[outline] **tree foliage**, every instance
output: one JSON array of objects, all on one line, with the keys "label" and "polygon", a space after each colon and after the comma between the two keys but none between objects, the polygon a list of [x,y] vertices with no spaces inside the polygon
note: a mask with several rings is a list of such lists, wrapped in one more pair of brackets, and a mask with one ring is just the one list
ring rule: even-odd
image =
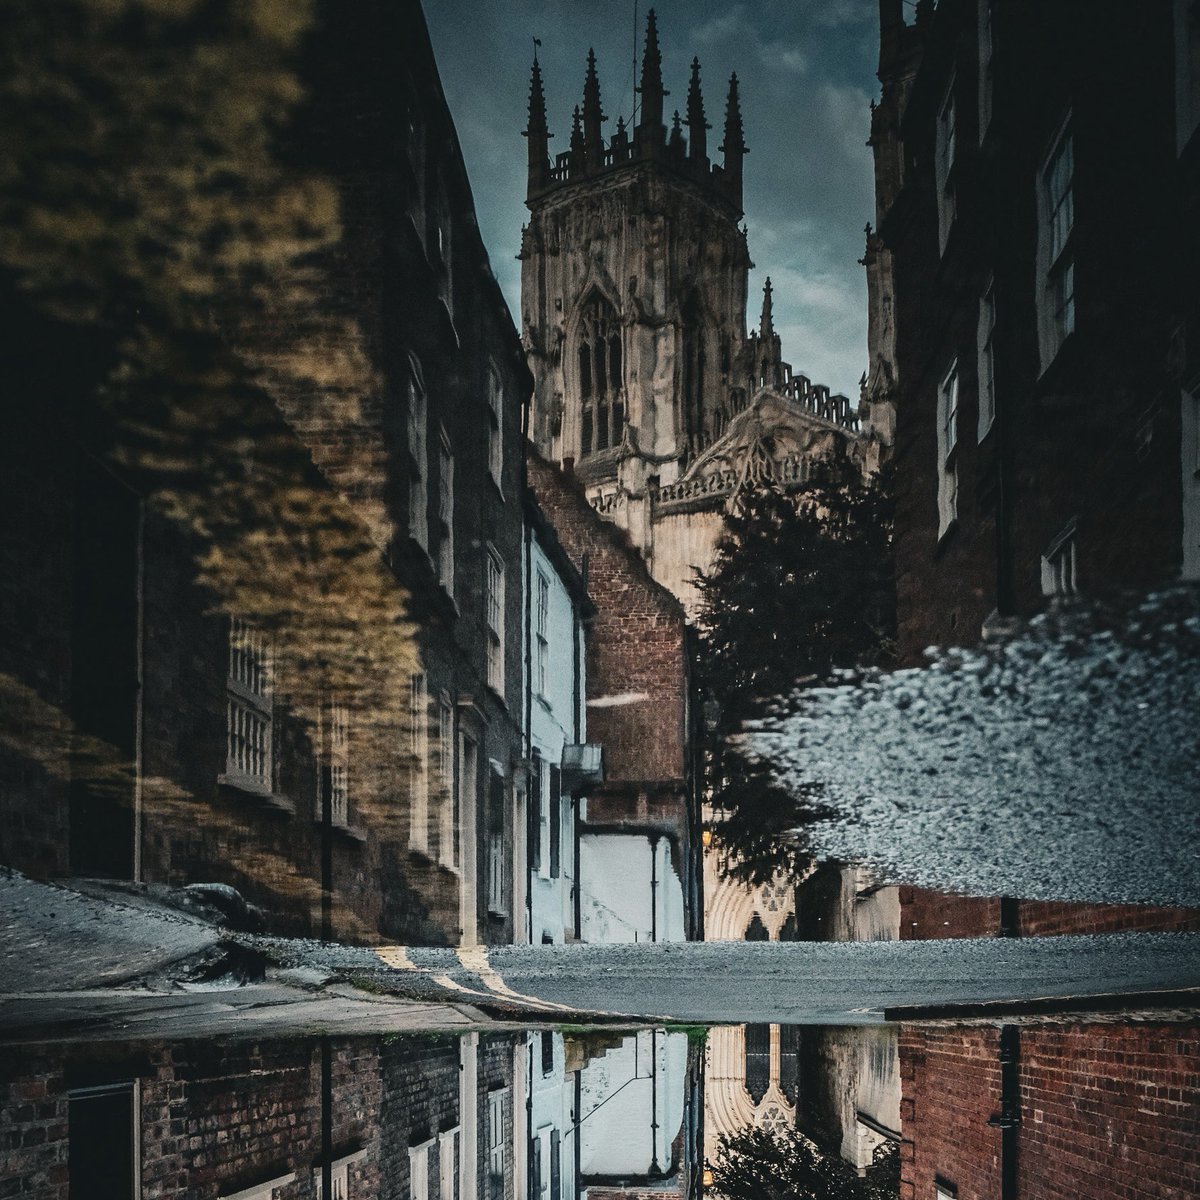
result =
[{"label": "tree foliage", "polygon": [[876,1151],[875,1161],[863,1179],[843,1160],[825,1152],[795,1129],[754,1128],[721,1137],[716,1159],[711,1165],[713,1173],[713,1191],[728,1200],[892,1200],[898,1194],[899,1162],[896,1148],[886,1143]]},{"label": "tree foliage", "polygon": [[723,817],[716,829],[717,842],[729,853],[729,871],[753,883],[763,883],[779,872],[797,876],[809,862],[799,830],[824,812],[803,785],[789,794],[772,785],[763,766],[747,758],[736,745],[742,726],[783,703],[797,688],[828,680],[837,670],[884,663],[893,653],[895,623],[891,507],[885,479],[863,483],[847,467],[827,466],[807,490],[792,496],[773,489],[743,491],[729,514],[712,569],[697,579],[702,598],[698,674],[705,701],[712,801]]}]

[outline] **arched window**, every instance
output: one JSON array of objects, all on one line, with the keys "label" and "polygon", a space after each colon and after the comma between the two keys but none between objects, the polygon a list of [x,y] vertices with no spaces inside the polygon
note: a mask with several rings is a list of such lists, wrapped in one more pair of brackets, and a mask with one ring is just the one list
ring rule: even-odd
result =
[{"label": "arched window", "polygon": [[694,291],[686,298],[681,311],[683,330],[682,397],[685,435],[690,452],[695,455],[702,449],[705,441],[703,421],[705,381],[706,343],[702,312]]},{"label": "arched window", "polygon": [[578,337],[577,364],[581,404],[580,458],[620,445],[624,435],[625,413],[623,384],[621,330],[614,309],[597,295],[591,299],[581,314]]},{"label": "arched window", "polygon": [[745,1087],[753,1102],[757,1105],[763,1100],[770,1086],[770,1026],[765,1024],[747,1024],[744,1029],[745,1067]]}]

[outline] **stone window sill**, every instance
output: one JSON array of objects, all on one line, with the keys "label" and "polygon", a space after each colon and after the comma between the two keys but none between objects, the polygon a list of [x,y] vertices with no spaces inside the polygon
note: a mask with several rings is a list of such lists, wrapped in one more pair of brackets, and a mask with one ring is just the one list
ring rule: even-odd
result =
[{"label": "stone window sill", "polygon": [[[329,824],[333,835],[355,843],[364,844],[367,840],[367,832],[360,827],[349,824],[334,823]],[[318,816],[314,818],[314,823],[319,829],[324,825],[322,817]]]},{"label": "stone window sill", "polygon": [[223,773],[218,776],[217,781],[219,786],[256,802],[265,809],[287,815],[294,815],[296,810],[294,802],[284,794],[272,792],[253,780],[244,777]]}]

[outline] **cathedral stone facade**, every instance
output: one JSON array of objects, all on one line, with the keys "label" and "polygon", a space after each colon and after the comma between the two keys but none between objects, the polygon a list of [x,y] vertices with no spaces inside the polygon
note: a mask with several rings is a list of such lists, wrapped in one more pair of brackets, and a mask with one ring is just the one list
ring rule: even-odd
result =
[{"label": "cathedral stone facade", "polygon": [[535,58],[529,101],[527,202],[531,215],[522,238],[522,318],[525,343],[536,383],[530,436],[544,456],[576,472],[598,512],[628,531],[656,578],[693,610],[692,569],[710,566],[726,506],[740,486],[773,480],[789,488],[802,487],[816,459],[858,453],[858,416],[847,399],[793,371],[782,359],[768,280],[758,330],[746,332],[749,249],[742,218],[744,138],[736,75],[729,81],[719,162],[713,162],[698,60],[693,60],[684,119],[676,111],[668,129],[656,20],[650,10],[641,70],[640,105],[630,129],[621,118],[608,139],[595,57],[588,55],[582,106],[576,108],[568,148],[551,159],[541,69]]}]

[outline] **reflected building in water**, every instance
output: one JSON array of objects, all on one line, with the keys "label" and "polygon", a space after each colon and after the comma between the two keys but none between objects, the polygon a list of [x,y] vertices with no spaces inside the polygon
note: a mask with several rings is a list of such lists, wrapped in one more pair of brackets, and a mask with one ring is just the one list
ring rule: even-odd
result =
[{"label": "reflected building in water", "polygon": [[[1152,1021],[827,1028],[711,1032],[706,1082],[699,1043],[681,1031],[479,1033],[389,1037],[332,1037],[286,1040],[27,1044],[6,1047],[0,1072],[0,1184],[4,1195],[43,1200],[124,1200],[186,1196],[195,1200],[611,1200],[639,1196],[697,1200],[721,1172],[721,1149],[701,1129],[701,1086],[708,1086],[708,1111],[723,1109],[722,1052],[744,1045],[749,1096],[760,1117],[734,1103],[723,1110],[730,1134],[748,1115],[786,1138],[804,1135],[846,1195],[910,1197],[914,1200],[1022,1200],[1195,1195],[1200,1184],[1200,1029],[1160,1017]],[[884,1142],[898,1146],[899,1176],[888,1176],[873,1151]]]}]

